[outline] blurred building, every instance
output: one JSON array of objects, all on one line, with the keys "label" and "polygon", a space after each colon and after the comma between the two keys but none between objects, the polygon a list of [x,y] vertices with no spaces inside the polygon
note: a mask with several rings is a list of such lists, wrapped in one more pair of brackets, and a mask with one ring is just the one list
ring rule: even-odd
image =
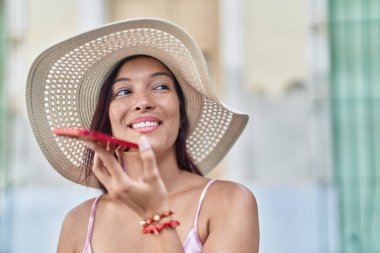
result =
[{"label": "blurred building", "polygon": [[[13,85],[2,86],[7,95],[6,111],[8,116],[2,118],[8,128],[6,136],[14,141],[4,147],[4,154],[10,157],[2,171],[5,178],[2,201],[1,252],[52,252],[55,248],[62,219],[67,211],[85,199],[97,193],[68,182],[52,170],[44,159],[35,142],[27,121],[24,102],[24,89],[27,72],[32,60],[43,50],[54,43],[107,22],[142,16],[153,16],[171,20],[188,30],[199,43],[208,62],[219,97],[225,102],[250,114],[251,120],[244,134],[222,164],[209,176],[234,180],[245,184],[255,193],[259,203],[262,240],[261,246],[262,252],[326,252],[332,245],[329,240],[330,223],[326,220],[332,211],[325,199],[328,189],[319,187],[320,180],[327,183],[329,176],[328,150],[322,147],[326,132],[313,137],[313,120],[318,119],[313,112],[313,81],[314,67],[309,59],[314,53],[308,46],[311,34],[310,7],[302,0],[280,3],[276,1],[158,0],[123,0],[77,0],[59,1],[35,0],[6,1],[4,12],[7,24],[5,34],[7,49],[6,61],[8,66],[5,81]],[[327,107],[322,109],[320,119],[324,119]],[[327,162],[316,165],[321,157]],[[326,41],[323,33],[318,39]],[[18,243],[20,238],[25,238],[23,244]],[[327,152],[314,152],[318,148]],[[38,226],[40,233],[33,232]]]},{"label": "blurred building", "polygon": [[199,43],[209,65],[219,98],[224,102],[249,114],[251,119],[244,133],[222,163],[208,176],[236,181],[248,186],[255,194],[259,205],[261,232],[261,252],[301,253],[374,252],[380,247],[375,239],[379,236],[380,220],[376,212],[380,203],[373,200],[379,193],[379,167],[376,152],[379,146],[379,123],[377,110],[379,71],[379,33],[380,1],[299,0],[285,1],[265,0],[94,0],[0,0],[0,253],[37,252],[55,252],[63,216],[74,206],[99,192],[76,185],[64,179],[50,167],[40,151],[30,129],[25,108],[25,85],[28,69],[35,57],[54,43],[106,23],[136,17],[157,17],[171,20],[189,31]]}]

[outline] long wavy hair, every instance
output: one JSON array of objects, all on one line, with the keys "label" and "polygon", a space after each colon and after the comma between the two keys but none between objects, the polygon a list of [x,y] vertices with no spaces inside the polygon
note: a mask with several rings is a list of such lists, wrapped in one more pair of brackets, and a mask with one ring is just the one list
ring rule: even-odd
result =
[{"label": "long wavy hair", "polygon": [[[96,131],[101,132],[105,134],[112,135],[111,125],[108,112],[110,104],[112,100],[112,86],[118,72],[125,63],[139,57],[149,57],[151,56],[139,55],[134,55],[121,60],[110,73],[101,88],[96,109],[92,119],[90,129]],[[186,141],[188,137],[189,125],[189,120],[186,111],[186,103],[184,94],[178,81],[172,73],[171,73],[174,78],[175,89],[179,100],[180,122],[180,126],[177,138],[175,144],[176,161],[179,168],[199,175],[203,174],[192,160],[186,147]],[[94,152],[90,149],[86,147],[82,167],[82,173],[85,172],[85,179],[87,184],[89,183],[89,179],[92,174],[92,170],[91,169],[93,164]],[[106,190],[102,184],[100,189]]]}]

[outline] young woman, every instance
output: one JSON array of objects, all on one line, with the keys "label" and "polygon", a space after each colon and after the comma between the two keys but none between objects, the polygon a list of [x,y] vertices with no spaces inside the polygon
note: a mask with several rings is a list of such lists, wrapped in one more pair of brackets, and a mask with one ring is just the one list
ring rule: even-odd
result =
[{"label": "young woman", "polygon": [[[67,214],[62,227],[58,248],[59,253],[72,252],[163,252],[167,253],[226,252],[258,252],[259,240],[259,227],[256,201],[251,192],[242,186],[231,182],[210,180],[201,175],[214,167],[223,157],[241,133],[247,121],[247,116],[225,108],[214,95],[203,57],[197,45],[185,31],[169,22],[155,19],[137,19],[109,25],[73,38],[47,50],[34,62],[29,75],[27,92],[30,97],[27,102],[31,125],[45,155],[56,170],[72,181],[103,189],[103,194],[80,205]],[[89,141],[82,142],[55,136],[48,131],[51,127],[87,127],[132,142],[139,143],[139,150],[125,150],[115,145]]]}]

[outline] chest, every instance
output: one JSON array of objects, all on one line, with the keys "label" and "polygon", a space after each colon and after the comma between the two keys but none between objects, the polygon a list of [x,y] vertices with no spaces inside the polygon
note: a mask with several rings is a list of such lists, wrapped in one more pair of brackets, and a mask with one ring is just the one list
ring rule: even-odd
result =
[{"label": "chest", "polygon": [[[126,209],[117,209],[109,206],[99,205],[96,212],[95,219],[91,241],[91,248],[93,249],[93,253],[104,252],[120,252],[137,253],[154,252],[151,237],[154,235],[146,235],[142,234],[142,229],[140,223],[140,218],[134,213]],[[189,197],[190,201],[174,201],[170,204],[176,212],[173,216],[173,219],[179,220],[181,224],[176,230],[182,245],[188,237],[194,226],[194,221],[196,214],[198,201],[194,201],[194,198]],[[198,223],[198,230],[201,240],[206,236],[207,230],[206,221],[203,220],[203,216],[199,216]],[[193,232],[191,236],[195,236]]]}]

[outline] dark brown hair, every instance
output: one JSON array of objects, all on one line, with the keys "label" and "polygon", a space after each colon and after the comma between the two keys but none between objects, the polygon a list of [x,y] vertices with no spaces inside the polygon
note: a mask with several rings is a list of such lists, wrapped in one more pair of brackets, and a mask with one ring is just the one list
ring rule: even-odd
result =
[{"label": "dark brown hair", "polygon": [[[112,85],[117,74],[120,69],[126,62],[139,57],[149,57],[151,56],[135,55],[126,58],[120,61],[111,72],[103,84],[99,94],[97,106],[93,116],[90,128],[92,130],[98,131],[110,135],[112,135],[111,125],[108,113],[110,104],[112,100]],[[169,70],[172,75],[179,102],[180,120],[180,127],[175,144],[176,156],[177,164],[180,169],[200,175],[202,175],[199,169],[192,160],[186,148],[186,141],[188,137],[189,126],[189,122],[186,110],[186,103],[184,94],[179,83],[173,74]],[[89,184],[89,179],[92,173],[91,169],[93,162],[94,152],[86,147],[82,168],[82,174],[84,170],[86,183]],[[105,190],[104,186],[100,185],[102,189]]]}]

